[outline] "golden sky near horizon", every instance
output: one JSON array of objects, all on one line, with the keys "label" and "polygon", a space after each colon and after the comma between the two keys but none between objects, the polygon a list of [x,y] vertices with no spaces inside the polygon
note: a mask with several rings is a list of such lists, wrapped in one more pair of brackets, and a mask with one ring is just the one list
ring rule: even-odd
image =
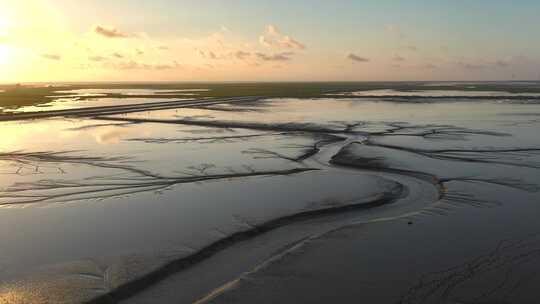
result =
[{"label": "golden sky near horizon", "polygon": [[[346,9],[355,7],[357,3],[345,1],[338,7],[326,7],[332,3],[315,1],[312,15],[301,8],[302,1],[290,5],[285,13],[279,0],[274,6],[250,15],[246,13],[264,6],[242,1],[227,5],[217,0],[202,4],[189,0],[181,1],[157,0],[151,3],[132,0],[108,2],[101,0],[89,1],[71,0],[0,0],[0,83],[44,81],[106,81],[110,80],[143,81],[178,81],[291,80],[437,80],[538,78],[538,59],[533,56],[538,48],[537,44],[526,45],[516,36],[513,48],[500,41],[487,42],[478,39],[487,37],[487,29],[480,28],[475,35],[444,28],[437,30],[409,21],[401,25],[395,22],[397,12],[388,12],[374,4],[365,19],[345,14]],[[332,9],[344,9],[332,17],[321,19],[316,12]],[[402,15],[411,14],[411,19],[419,13],[403,11]],[[426,11],[425,16],[438,13],[436,6],[433,12]],[[485,45],[485,49],[477,48],[476,44]],[[295,10],[301,11],[307,15],[298,15]],[[321,22],[312,23],[315,18]]]}]

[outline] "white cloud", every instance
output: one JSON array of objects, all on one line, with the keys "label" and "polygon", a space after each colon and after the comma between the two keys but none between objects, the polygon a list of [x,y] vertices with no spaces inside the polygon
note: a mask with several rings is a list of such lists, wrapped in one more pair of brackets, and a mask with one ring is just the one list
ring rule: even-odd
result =
[{"label": "white cloud", "polygon": [[259,43],[267,47],[286,49],[304,50],[306,47],[304,44],[289,36],[281,34],[279,30],[273,25],[267,25],[264,34],[259,37]]}]

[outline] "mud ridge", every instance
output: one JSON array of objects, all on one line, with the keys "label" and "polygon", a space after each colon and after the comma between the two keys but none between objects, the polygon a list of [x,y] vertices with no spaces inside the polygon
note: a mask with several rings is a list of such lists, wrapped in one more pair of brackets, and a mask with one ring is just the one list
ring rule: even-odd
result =
[{"label": "mud ridge", "polygon": [[115,117],[105,116],[97,116],[93,118],[95,119],[113,121],[117,121],[137,123],[152,123],[175,124],[222,128],[233,128],[248,129],[270,131],[299,132],[322,133],[358,134],[362,135],[369,134],[365,132],[351,131],[347,125],[342,129],[334,129],[311,123],[268,123],[246,122],[231,121],[209,120],[179,119],[156,119],[134,118]]},{"label": "mud ridge", "polygon": [[368,203],[353,204],[345,206],[335,207],[302,212],[268,221],[259,225],[251,225],[250,229],[234,233],[211,244],[205,247],[193,254],[168,263],[156,271],[134,280],[108,293],[87,302],[88,304],[115,303],[129,298],[175,274],[205,260],[219,252],[240,242],[248,240],[281,227],[297,222],[340,213],[356,210],[366,209],[392,203],[406,194],[406,189],[402,184],[398,184],[389,192],[382,194],[376,199]]}]

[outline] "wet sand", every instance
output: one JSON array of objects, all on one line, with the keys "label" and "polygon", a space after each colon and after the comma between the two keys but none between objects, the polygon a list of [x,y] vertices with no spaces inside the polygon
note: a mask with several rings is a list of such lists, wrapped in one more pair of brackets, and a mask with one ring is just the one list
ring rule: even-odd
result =
[{"label": "wet sand", "polygon": [[306,99],[249,97],[138,103],[102,107],[99,100],[87,107],[62,110],[27,109],[24,113],[0,115],[1,134],[11,134],[0,148],[1,248],[0,299],[8,303],[207,303],[317,303],[363,301],[378,303],[534,303],[539,265],[537,220],[540,184],[540,146],[537,139],[538,121],[531,113],[538,112],[534,96],[517,94],[505,103],[495,94],[459,95],[459,103],[441,92],[442,98],[436,94],[425,97],[405,96],[412,102],[390,101],[384,96]]}]

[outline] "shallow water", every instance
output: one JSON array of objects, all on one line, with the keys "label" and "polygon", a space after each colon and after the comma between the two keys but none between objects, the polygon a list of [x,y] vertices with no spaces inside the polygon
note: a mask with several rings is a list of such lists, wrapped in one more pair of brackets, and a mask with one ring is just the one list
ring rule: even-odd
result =
[{"label": "shallow water", "polygon": [[[121,289],[115,300],[140,301],[151,298],[170,303],[175,296],[170,289],[181,290],[182,301],[194,301],[246,270],[273,256],[285,246],[359,222],[366,223],[436,216],[443,213],[456,221],[468,220],[466,209],[490,209],[490,219],[509,221],[518,214],[538,212],[540,170],[540,148],[537,135],[540,125],[538,105],[484,100],[454,101],[446,97],[462,94],[441,91],[431,97],[446,96],[434,103],[392,102],[381,98],[228,100],[163,110],[144,109],[138,112],[103,115],[96,113],[67,117],[0,122],[0,165],[0,299],[17,303],[37,303],[53,290],[63,290],[47,299],[51,302],[83,302]],[[99,106],[159,102],[158,98],[97,98],[80,101],[73,99],[56,101],[46,109],[76,109],[84,105]],[[205,258],[222,252],[234,267],[213,269],[220,281],[199,282],[196,289],[188,290]],[[193,277],[182,277],[184,269],[174,262],[196,260]],[[138,90],[118,90],[118,94],[163,94],[172,91]],[[73,90],[73,94],[103,94],[112,90]],[[251,255],[245,264],[236,246],[245,246]],[[524,232],[536,233],[540,226],[531,224]],[[505,208],[517,208],[516,215],[509,215]],[[488,99],[491,92],[477,92]],[[155,280],[148,274],[162,273]],[[490,224],[479,230],[489,232]],[[471,256],[479,249],[470,247]],[[36,111],[29,107],[17,111]]]},{"label": "shallow water", "polygon": [[[383,97],[391,96],[408,97],[414,96],[423,97],[495,97],[499,96],[512,97],[520,97],[524,96],[535,97],[539,97],[540,94],[536,93],[517,93],[501,91],[475,91],[453,90],[428,90],[424,91],[418,90],[403,91],[390,89],[381,89],[379,90],[371,90],[343,93],[342,94],[349,96],[360,96]],[[467,88],[474,90],[475,86],[469,86]]]},{"label": "shallow water", "polygon": [[[32,105],[14,108],[10,107],[0,107],[3,112],[10,113],[49,111],[72,109],[121,105],[134,105],[155,102],[163,102],[173,100],[184,100],[196,96],[201,92],[206,92],[210,90],[206,89],[195,88],[191,89],[115,89],[111,88],[95,89],[77,89],[65,90],[65,87],[58,87],[62,90],[52,91],[51,96],[46,96],[50,101]],[[159,98],[148,98],[146,97],[158,94]],[[0,89],[0,93],[5,92]],[[139,97],[144,95],[145,98]]]},{"label": "shallow water", "polygon": [[309,123],[327,124],[338,122],[391,122],[402,121],[425,124],[435,124],[445,122],[457,122],[461,123],[487,121],[504,121],[508,118],[497,117],[501,114],[508,115],[539,110],[536,105],[523,105],[516,107],[512,104],[474,101],[463,103],[457,103],[445,100],[428,106],[422,103],[412,103],[403,105],[378,99],[366,100],[321,98],[323,99],[270,99],[255,105],[249,104],[226,105],[192,109],[172,110],[162,110],[127,114],[122,117],[168,119],[188,118],[229,120],[240,121]]},{"label": "shallow water", "polygon": [[[65,97],[54,99],[53,101],[33,106],[26,106],[15,109],[4,109],[4,113],[29,113],[43,111],[68,110],[69,109],[81,109],[95,107],[105,107],[121,105],[138,105],[147,104],[155,102],[163,102],[170,101],[170,99],[157,98],[149,100],[148,98],[138,98],[134,97],[130,98],[113,98],[109,97],[105,98],[101,98],[94,95],[88,95],[92,98],[82,100],[77,97],[74,98],[70,97],[69,98]],[[188,100],[188,98],[181,99],[176,97],[174,100]]]}]

